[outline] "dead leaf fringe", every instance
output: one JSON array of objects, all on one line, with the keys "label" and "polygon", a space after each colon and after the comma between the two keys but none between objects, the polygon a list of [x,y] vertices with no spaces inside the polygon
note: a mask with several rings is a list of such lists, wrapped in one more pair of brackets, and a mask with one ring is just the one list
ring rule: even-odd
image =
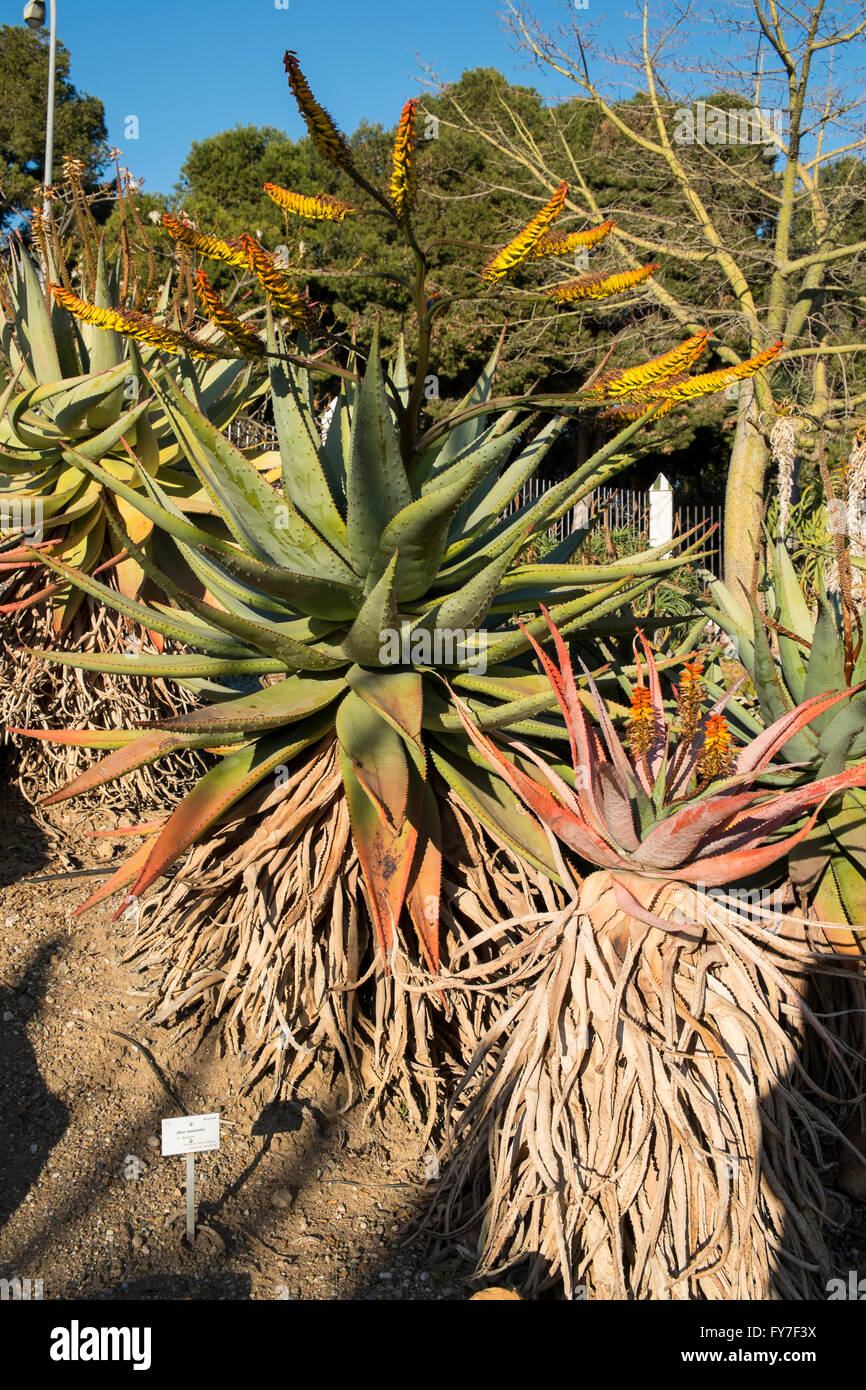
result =
[{"label": "dead leaf fringe", "polygon": [[[138,722],[149,722],[179,714],[194,707],[196,702],[174,683],[158,678],[135,682],[114,674],[69,668],[28,656],[28,649],[45,649],[56,645],[49,606],[5,615],[0,650],[0,726],[55,730],[60,721],[66,728],[127,728]],[[142,767],[133,778],[91,790],[79,800],[82,807],[112,808],[136,817],[177,804],[208,766],[201,754],[192,749],[173,754],[157,767]],[[95,751],[9,735],[19,790],[39,818],[43,815],[37,804],[41,798],[63,787],[101,755]],[[85,595],[62,644],[68,652],[123,652],[132,634],[126,619]],[[141,649],[144,653],[156,651],[145,637]],[[169,640],[164,647],[167,653],[177,649]],[[32,580],[34,590],[42,581]]]},{"label": "dead leaf fringe", "polygon": [[[843,1139],[826,1112],[828,1100],[852,1102],[863,1089],[863,1054],[807,1012],[805,988],[813,974],[851,974],[828,949],[815,953],[807,924],[787,916],[778,935],[732,908],[679,885],[658,885],[642,906],[670,921],[700,923],[698,935],[663,931],[627,915],[606,873],[593,873],[564,911],[552,914],[496,970],[503,991],[498,1016],[477,1050],[452,1102],[446,1168],[431,1223],[453,1234],[473,1231],[479,1238],[479,1278],[522,1269],[525,1294],[561,1285],[567,1297],[659,1299],[824,1299],[831,1268],[825,1233],[822,1138]],[[834,1051],[835,1091],[829,1095],[807,1076],[801,1059],[810,1029],[820,1049]],[[465,988],[478,986],[478,971],[462,971]]]},{"label": "dead leaf fringe", "polygon": [[[250,1086],[270,1071],[276,1086],[294,1087],[317,1061],[343,1072],[350,1086],[348,1104],[366,1092],[371,1115],[390,1097],[401,1096],[425,1147],[449,1090],[494,1015],[483,990],[443,999],[421,961],[414,933],[400,934],[388,975],[383,970],[350,827],[334,743],[329,741],[294,762],[283,785],[253,793],[230,812],[205,843],[194,848],[173,880],[144,902],[127,958],[141,961],[151,983],[150,1021],[194,1032],[197,1042],[214,1025],[227,1048],[250,1058]],[[496,844],[461,806],[451,800],[443,819],[442,950],[462,950],[481,930],[491,938],[470,952],[473,963],[492,962],[509,929],[500,924],[560,902],[548,880],[521,865],[505,846]],[[526,928],[512,926],[515,940]]]}]

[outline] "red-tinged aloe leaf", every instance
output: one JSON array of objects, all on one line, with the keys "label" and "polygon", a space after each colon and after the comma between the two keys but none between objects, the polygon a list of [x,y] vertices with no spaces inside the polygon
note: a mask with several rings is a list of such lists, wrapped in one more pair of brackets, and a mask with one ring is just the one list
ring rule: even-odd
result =
[{"label": "red-tinged aloe leaf", "polygon": [[60,584],[51,584],[22,600],[0,605],[0,613],[9,614],[36,607],[42,602],[58,593],[64,586]]},{"label": "red-tinged aloe leaf", "polygon": [[401,750],[410,783],[406,806],[407,814],[399,828],[392,827],[371,799],[355,772],[352,760],[341,745],[340,762],[353,836],[369,897],[371,911],[386,971],[390,968],[388,958],[393,946],[397,923],[404,904],[418,837],[418,820],[424,784]]},{"label": "red-tinged aloe leaf", "polygon": [[2,552],[2,563],[0,569],[4,570],[19,567],[27,568],[34,567],[39,563],[38,559],[34,559],[34,553],[60,544],[59,537],[48,541],[36,542],[28,542],[20,547]]},{"label": "red-tinged aloe leaf", "polygon": [[[277,682],[246,695],[159,721],[159,729],[221,736],[228,731],[252,733],[288,725],[316,712],[334,701],[345,688],[344,679],[329,679],[292,674]],[[142,727],[155,727],[151,724]]]},{"label": "red-tinged aloe leaf", "polygon": [[78,746],[98,750],[123,748],[142,736],[138,731],[126,730],[45,730],[10,727],[6,732],[68,746]]},{"label": "red-tinged aloe leaf", "polygon": [[[609,846],[585,820],[573,811],[565,809],[552,795],[508,760],[499,750],[494,743],[476,728],[463,701],[454,695],[455,705],[467,734],[477,749],[500,774],[511,788],[532,810],[544,826],[584,857],[604,868],[624,868],[628,863]],[[519,745],[522,751],[529,752],[523,746]]]},{"label": "red-tinged aloe leaf", "polygon": [[321,713],[296,725],[288,739],[284,729],[243,745],[205,773],[170,816],[151,849],[146,863],[131,891],[132,896],[138,896],[235,803],[273,771],[287,762],[304,748],[319,740],[328,731],[329,720]]},{"label": "red-tinged aloe leaf", "polygon": [[146,842],[134,851],[103,884],[76,909],[74,915],[79,915],[127,885],[140,873],[153,846]]},{"label": "red-tinged aloe leaf", "polygon": [[51,805],[87,791],[157,760],[178,749],[193,746],[201,746],[201,738],[191,743],[188,736],[153,731],[141,734],[124,746],[118,747],[59,790],[40,800],[40,805]]},{"label": "red-tinged aloe leaf", "polygon": [[652,912],[651,908],[644,907],[632,892],[626,881],[621,880],[618,875],[612,875],[611,879],[617,904],[623,912],[648,926],[663,930],[667,934],[684,936],[693,940],[701,937],[703,928],[683,921],[675,923]]},{"label": "red-tinged aloe leaf", "polygon": [[346,674],[346,682],[354,693],[367,702],[405,741],[421,776],[425,775],[426,757],[421,736],[421,725],[423,710],[423,681],[419,671],[374,671],[354,666]]},{"label": "red-tinged aloe leaf", "polygon": [[864,687],[860,685],[838,692],[815,695],[775,721],[740,752],[737,758],[737,771],[746,771],[765,767],[780,748],[814,719],[838,702],[849,697]]},{"label": "red-tinged aloe leaf", "polygon": [[420,834],[406,898],[407,906],[429,968],[435,975],[439,970],[439,923],[441,884],[441,824],[435,796],[428,784],[424,786]]},{"label": "red-tinged aloe leaf", "polygon": [[573,765],[576,771],[578,764],[578,753],[576,745],[576,727],[583,727],[582,710],[574,712],[571,705],[572,695],[569,683],[574,687],[574,682],[569,653],[545,606],[540,604],[541,612],[553,636],[556,650],[560,663],[560,670],[526,626],[518,620],[518,625],[530,643],[553,689],[563,714],[569,734]]},{"label": "red-tinged aloe leaf", "polygon": [[542,603],[541,611],[552,635],[560,665],[558,669],[536,640],[523,624],[519,624],[532,645],[555,692],[568,728],[575,774],[577,800],[581,817],[601,836],[605,835],[604,817],[596,792],[601,751],[578,696],[568,650],[546,607]]},{"label": "red-tinged aloe leaf", "polygon": [[336,725],[341,751],[350,760],[355,776],[383,819],[395,830],[399,830],[406,817],[409,788],[409,766],[405,741],[395,730],[365,699],[350,689],[341,703],[337,713]]},{"label": "red-tinged aloe leaf", "polygon": [[804,840],[813,828],[820,812],[820,805],[812,814],[803,828],[785,839],[750,849],[741,849],[719,855],[696,858],[691,865],[676,869],[664,870],[665,878],[689,882],[705,887],[724,886],[762,871],[787,855],[789,851]]},{"label": "red-tinged aloe leaf", "polygon": [[710,797],[687,806],[657,824],[644,838],[634,855],[635,862],[645,867],[660,870],[676,867],[691,859],[710,833],[725,831],[740,812],[754,806],[757,794],[752,790],[735,795]]},{"label": "red-tinged aloe leaf", "polygon": [[840,792],[850,788],[866,786],[866,761],[836,774],[784,792],[766,806],[767,817],[779,823],[779,816],[789,821],[802,810],[819,801],[823,803]]},{"label": "red-tinged aloe leaf", "polygon": [[618,772],[608,762],[599,766],[599,792],[604,820],[612,839],[628,853],[632,853],[639,848],[640,842],[634,821],[633,806],[626,787]]}]

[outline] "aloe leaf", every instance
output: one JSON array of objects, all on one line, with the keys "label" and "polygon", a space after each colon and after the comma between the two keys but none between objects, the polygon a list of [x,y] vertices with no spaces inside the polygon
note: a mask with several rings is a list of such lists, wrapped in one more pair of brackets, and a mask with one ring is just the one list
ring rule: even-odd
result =
[{"label": "aloe leaf", "polygon": [[271,658],[259,657],[233,660],[226,657],[199,656],[194,654],[171,654],[91,652],[69,653],[50,650],[31,650],[31,654],[45,661],[63,665],[72,669],[93,670],[112,674],[166,678],[222,676],[252,676],[287,673],[288,669],[284,664]]},{"label": "aloe leaf", "polygon": [[[478,415],[455,426],[448,434],[444,443],[419,456],[412,461],[411,474],[416,486],[426,480],[435,467],[438,472],[446,467],[462,452],[468,448],[479,438],[485,427],[483,416]],[[497,367],[505,340],[504,327],[498,342],[474,386],[457,407],[456,414],[469,407],[489,400]]]},{"label": "aloe leaf", "polygon": [[383,956],[387,959],[403,906],[417,843],[424,784],[413,764],[408,761],[404,742],[394,729],[362,698],[350,690],[337,711],[337,725],[341,769],[354,841],[370,899],[370,906]]},{"label": "aloe leaf", "polygon": [[[774,590],[779,610],[779,622],[782,627],[811,643],[814,633],[814,623],[784,542],[779,541],[776,547],[773,580]],[[805,648],[780,632],[778,636],[780,658],[786,683],[796,704],[801,703],[805,697],[806,667]]]},{"label": "aloe leaf", "polygon": [[[320,458],[320,446],[315,421],[302,407],[299,386],[290,363],[272,357],[269,370],[274,419],[280,448],[285,493],[294,505],[344,559],[349,558],[349,545],[346,525],[336,506]],[[268,326],[268,348],[276,352],[276,342],[269,313]]]},{"label": "aloe leaf", "polygon": [[[753,619],[754,643],[754,682],[762,712],[767,723],[771,724],[785,715],[794,707],[791,697],[783,690],[761,618],[754,600],[748,597]],[[817,745],[817,736],[809,728],[798,732],[786,743],[783,756],[789,761],[811,762],[814,757]]]},{"label": "aloe leaf", "polygon": [[366,574],[370,568],[380,536],[390,521],[411,502],[412,498],[385,392],[380,363],[378,325],[374,332],[368,363],[352,419],[347,484],[347,527],[352,565],[357,574]]},{"label": "aloe leaf", "polygon": [[218,561],[188,545],[180,544],[181,552],[193,572],[221,603],[230,606],[233,600],[237,599],[258,610],[263,609],[287,617],[287,606],[315,617],[345,619],[354,617],[360,601],[359,591],[339,583],[295,574],[286,569],[274,570],[279,577],[278,588],[267,583],[250,583],[242,576],[243,562],[235,563],[231,556],[220,554]]},{"label": "aloe leaf", "polygon": [[211,625],[235,636],[246,644],[284,663],[292,670],[328,671],[346,665],[346,658],[298,641],[286,633],[286,624],[269,623],[238,602],[234,612],[219,610],[188,594],[182,594],[181,599],[185,607]]},{"label": "aloe leaf", "polygon": [[316,742],[328,732],[331,722],[328,715],[320,712],[295,726],[288,737],[286,729],[265,735],[233,752],[204,774],[172,814],[159,834],[143,869],[131,891],[132,896],[138,896],[231,807],[277,768],[287,763],[302,750]]},{"label": "aloe leaf", "polygon": [[[269,594],[315,616],[333,620],[330,625],[334,626],[348,618],[354,618],[363,603],[362,581],[358,580],[351,588],[336,581],[312,580],[304,575],[297,575],[286,569],[265,564],[238,550],[228,548],[216,554],[221,570],[242,580],[251,590],[258,589],[263,594]],[[324,607],[325,612],[320,615],[313,610]]]},{"label": "aloe leaf", "polygon": [[[818,614],[807,666],[803,698],[808,699],[815,695],[828,691],[843,690],[846,685],[844,662],[844,653],[837,624],[832,611],[823,596],[818,594]],[[812,726],[818,734],[822,733],[836,713],[835,710],[825,712],[814,720]]]},{"label": "aloe leaf", "polygon": [[285,566],[295,572],[334,580],[351,586],[356,577],[341,558],[293,507],[267,484],[252,465],[192,406],[169,378],[167,383],[176,411],[165,392],[160,392],[165,407],[171,415],[190,462],[235,537],[260,560]]},{"label": "aloe leaf", "polygon": [[[91,327],[91,335],[89,349],[89,369],[94,372],[101,372],[115,367],[124,360],[124,341],[115,331]],[[110,309],[115,307],[116,303],[112,298],[106,275],[104,237],[100,242],[97,261],[94,301],[97,307]]]},{"label": "aloe leaf", "polygon": [[399,556],[395,553],[379,579],[364,602],[351,627],[341,643],[341,647],[354,662],[378,664],[385,634],[397,628],[397,609],[395,583]]},{"label": "aloe leaf", "polygon": [[[646,580],[630,589],[626,587],[630,576],[625,576],[622,580],[550,608],[550,617],[564,637],[579,628],[584,628],[591,622],[597,622],[640,598],[653,587],[655,580]],[[528,650],[530,643],[525,633],[519,630],[502,637],[494,632],[488,639],[486,654],[488,664],[497,665],[510,660]],[[541,617],[524,624],[527,632],[542,641],[548,640],[549,633],[545,619]]]},{"label": "aloe leaf", "polygon": [[323,470],[336,505],[345,511],[346,505],[346,462],[349,458],[350,446],[350,421],[345,389],[341,389],[337,398],[327,435],[322,449],[321,458]]},{"label": "aloe leaf", "polygon": [[64,390],[53,396],[52,417],[57,428],[65,435],[73,434],[82,428],[102,428],[115,421],[119,412],[115,409],[110,412],[111,418],[103,423],[95,418],[97,408],[109,402],[116,405],[118,398],[122,404],[124,384],[129,372],[128,364],[123,363],[117,368],[98,374],[92,373],[74,382],[69,383]]},{"label": "aloe leaf", "polygon": [[479,628],[487,614],[502,577],[523,544],[524,538],[520,535],[506,551],[453,593],[437,602],[414,626],[413,630],[420,629],[432,632],[436,630],[465,631]]},{"label": "aloe leaf", "polygon": [[421,673],[417,671],[373,671],[353,665],[347,673],[346,681],[351,690],[369,704],[403,739],[420,775],[426,777],[426,756],[421,736],[424,691]]},{"label": "aloe leaf", "polygon": [[195,735],[154,730],[143,732],[123,746],[116,749],[90,767],[68,784],[41,800],[43,805],[53,805],[72,796],[88,791],[154,762],[176,751],[186,748],[200,748],[206,746],[208,739]]},{"label": "aloe leaf", "polygon": [[32,261],[23,248],[19,248],[14,258],[22,281],[23,299],[26,308],[18,324],[19,334],[25,358],[34,376],[41,382],[53,382],[62,376],[53,335],[51,321]]},{"label": "aloe leaf", "polygon": [[441,822],[436,796],[429,784],[425,784],[420,816],[419,836],[406,897],[407,906],[429,968],[434,974],[439,971],[439,919],[441,890],[442,840]]},{"label": "aloe leaf", "polygon": [[453,476],[435,490],[412,501],[395,516],[385,528],[379,540],[371,566],[370,577],[377,578],[394,553],[398,550],[397,591],[401,601],[411,601],[426,594],[440,566],[452,520],[460,505],[486,474],[495,467],[503,452],[509,448],[514,436],[507,435],[480,450],[474,458],[465,464],[455,464]]},{"label": "aloe leaf", "polygon": [[561,437],[566,421],[555,418],[546,424],[509,465],[499,478],[488,477],[483,486],[476,489],[463,505],[455,518],[452,533],[455,540],[462,538],[471,539],[484,529],[489,529],[537,469],[553,445]]},{"label": "aloe leaf", "polygon": [[[44,552],[33,552],[39,561],[81,590],[102,601],[110,608],[131,618],[142,626],[191,645],[206,648],[209,654],[223,653],[235,658],[243,653],[243,644],[228,639],[219,631],[210,626],[197,628],[186,622],[184,615],[173,609],[170,616],[155,608],[127,598],[80,570],[54,560]],[[246,654],[255,655],[254,651]]]},{"label": "aloe leaf", "polygon": [[[486,730],[507,728],[519,724],[530,716],[554,708],[557,704],[556,693],[551,689],[546,692],[505,701],[496,706],[483,705],[474,701],[470,705],[473,718],[479,727]],[[425,716],[424,727],[434,731],[457,731],[462,727],[459,715],[454,713],[439,715]],[[551,725],[551,735],[555,732]],[[563,733],[567,735],[563,726]]]},{"label": "aloe leaf", "polygon": [[194,710],[153,723],[150,727],[186,732],[217,735],[221,738],[224,732],[246,733],[250,735],[294,723],[321,710],[338,698],[346,689],[345,679],[318,679],[314,676],[303,676],[292,674],[281,680],[213,708]]}]

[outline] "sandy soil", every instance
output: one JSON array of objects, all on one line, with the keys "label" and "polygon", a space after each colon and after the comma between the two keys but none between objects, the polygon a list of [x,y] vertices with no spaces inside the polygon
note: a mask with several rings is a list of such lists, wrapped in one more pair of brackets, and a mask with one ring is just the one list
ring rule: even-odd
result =
[{"label": "sandy soil", "polygon": [[[269,1080],[244,1095],[245,1059],[219,1057],[213,1042],[192,1054],[173,1030],[143,1025],[134,967],[120,964],[127,926],[112,921],[113,905],[76,919],[73,912],[99,880],[69,875],[125,853],[112,842],[86,839],[85,830],[112,827],[114,813],[67,813],[56,830],[39,827],[6,776],[0,811],[0,1173],[0,1278],[41,1279],[44,1299],[464,1299],[472,1290],[470,1252],[451,1243],[406,1240],[430,1196],[423,1158],[402,1116],[394,1110],[379,1129],[365,1124],[361,1106],[342,1116],[340,1091],[327,1092],[319,1075],[292,1101],[273,1101]],[[221,1112],[221,1150],[196,1159],[196,1190],[199,1227],[194,1248],[185,1241],[184,1161],[160,1155],[160,1120],[183,1113],[173,1097],[190,1113]]]}]

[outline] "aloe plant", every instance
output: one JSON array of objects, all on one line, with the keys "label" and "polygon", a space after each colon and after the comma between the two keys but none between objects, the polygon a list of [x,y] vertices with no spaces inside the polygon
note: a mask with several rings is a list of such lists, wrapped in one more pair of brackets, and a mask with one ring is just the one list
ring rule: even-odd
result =
[{"label": "aloe plant", "polygon": [[[192,652],[164,658],[42,653],[45,658],[80,668],[174,678],[211,704],[178,718],[94,744],[116,750],[51,800],[85,790],[183,747],[219,746],[225,755],[167,821],[145,861],[121,872],[97,896],[128,882],[136,897],[239,798],[310,745],[336,737],[344,789],[381,949],[387,957],[405,902],[431,967],[438,961],[437,917],[424,900],[438,901],[439,861],[434,769],[477,816],[529,861],[555,874],[545,840],[515,808],[514,797],[473,760],[472,746],[448,700],[443,673],[464,693],[482,727],[510,727],[555,749],[563,727],[544,715],[555,702],[548,685],[523,662],[531,639],[514,620],[544,596],[566,634],[625,608],[684,559],[668,555],[669,546],[602,567],[570,564],[579,533],[536,564],[515,563],[519,551],[611,470],[637,424],[630,425],[542,498],[508,513],[508,505],[561,433],[563,421],[554,419],[529,438],[515,414],[465,418],[407,465],[400,451],[397,414],[392,405],[411,391],[401,357],[386,385],[376,340],[360,386],[346,385],[324,446],[316,428],[307,373],[280,356],[281,337],[271,330],[270,387],[283,467],[280,496],[170,380],[150,382],[193,471],[231,533],[226,542],[198,529],[143,466],[133,488],[76,450],[81,467],[117,498],[132,503],[176,542],[180,557],[212,598],[208,603],[187,592],[149,559],[113,517],[118,537],[176,607],[131,601],[49,554],[43,560],[51,569],[142,625],[180,641]],[[489,400],[499,347],[466,404]],[[242,675],[270,682],[240,698],[224,683]],[[56,741],[86,741],[86,734],[57,731]],[[424,882],[409,877],[423,863]]]},{"label": "aloe plant", "polygon": [[[819,968],[802,920],[756,902],[750,887],[807,839],[821,804],[846,788],[866,786],[866,761],[804,785],[767,786],[767,777],[781,777],[777,757],[820,719],[851,706],[848,691],[811,695],[738,748],[725,721],[726,695],[706,707],[699,663],[685,664],[673,719],[666,712],[653,654],[642,638],[646,672],[634,685],[626,746],[619,738],[591,681],[597,725],[584,712],[566,645],[552,625],[558,661],[532,641],[570,732],[573,779],[568,784],[530,748],[510,739],[507,749],[482,731],[461,701],[465,734],[561,846],[561,878],[579,868],[568,907],[540,921],[506,963],[461,971],[459,987],[502,991],[499,1017],[482,1040],[455,1098],[461,1149],[444,1181],[445,1210],[456,1220],[482,1222],[481,1273],[499,1272],[528,1260],[527,1289],[564,1282],[569,1297],[579,1279],[595,1298],[806,1298],[823,1288],[830,1261],[818,1219],[824,1199],[809,1144],[800,1144],[793,1119],[804,1111],[788,1080],[800,1067],[800,1039],[788,1016],[807,1017],[826,1047],[835,1045],[827,1029],[805,1006],[799,988],[806,965]],[[842,1137],[810,1107],[810,1122]],[[788,835],[780,833],[806,813],[808,818]],[[860,1089],[842,1063],[844,1085]],[[791,1210],[803,1217],[791,1230]]]},{"label": "aloe plant", "polygon": [[[732,716],[743,731],[756,736],[762,724],[777,720],[805,700],[824,692],[851,693],[851,698],[826,709],[788,741],[780,755],[788,762],[800,765],[803,779],[822,779],[858,764],[866,754],[866,691],[859,689],[866,680],[866,654],[860,617],[843,592],[837,596],[820,594],[809,604],[785,544],[780,540],[774,548],[772,570],[764,585],[764,613],[748,595],[739,600],[717,579],[710,583],[714,603],[706,611],[736,642],[738,656],[754,683],[760,718],[739,703],[732,707]],[[866,922],[866,794],[854,788],[833,799],[806,840],[793,849],[788,861],[792,881],[809,896],[824,922],[848,922],[857,929]]]},{"label": "aloe plant", "polygon": [[[387,973],[401,944],[438,979],[441,930],[453,931],[472,856],[482,909],[495,920],[504,897],[496,878],[518,882],[506,917],[544,899],[558,873],[548,842],[504,781],[481,763],[449,699],[445,678],[462,694],[482,728],[509,728],[532,740],[555,767],[566,735],[548,684],[528,666],[529,640],[517,621],[546,601],[564,633],[631,621],[630,605],[701,549],[699,540],[598,566],[572,563],[580,532],[534,563],[520,560],[525,549],[585,494],[624,467],[643,422],[665,406],[664,386],[695,397],[763,368],[767,353],[727,373],[688,377],[695,345],[605,380],[605,392],[498,397],[492,392],[502,341],[472,391],[446,418],[425,424],[422,411],[436,328],[450,301],[428,290],[429,260],[411,220],[418,188],[414,101],[402,111],[387,193],[375,188],[355,169],[349,146],[307,85],[294,54],[285,55],[289,82],[316,147],[356,182],[358,207],[267,185],[265,192],[291,216],[339,222],[374,211],[391,219],[412,267],[415,343],[381,350],[377,329],[364,367],[335,340],[329,354],[300,334],[291,348],[270,314],[304,334],[314,332],[312,306],[293,282],[299,277],[250,236],[227,241],[171,217],[163,223],[184,251],[250,270],[268,297],[265,328],[234,316],[199,269],[195,280],[208,312],[237,350],[266,362],[282,464],[280,492],[272,490],[169,378],[147,377],[196,476],[228,529],[229,539],[212,536],[185,516],[145,466],[126,482],[78,450],[77,462],[106,493],[135,507],[177,546],[178,559],[210,596],[204,600],[143,552],[105,501],[116,539],[171,598],[173,606],[129,600],[49,554],[45,561],[59,576],[187,649],[166,659],[44,654],[77,667],[178,681],[204,705],[187,715],[112,734],[60,730],[41,737],[111,751],[58,795],[75,795],[157,761],[175,749],[214,748],[221,758],[159,829],[88,902],[125,887],[132,904],[193,843],[187,871],[193,881],[215,847],[219,902],[207,901],[207,920],[225,922],[216,969],[210,926],[202,936],[185,874],[164,891],[149,919],[163,960],[208,960],[201,987],[169,975],[160,1016],[210,990],[209,1007],[255,1029],[265,1016],[299,1040],[297,1055],[324,1038],[349,1058],[356,980],[367,971],[366,942],[378,942],[374,1050],[386,1015],[401,1038],[416,1037],[432,1117],[437,1103],[420,998],[394,1005],[399,972]],[[517,495],[578,408],[602,407],[616,395],[637,415],[580,468],[534,503],[516,506]],[[609,227],[549,237],[568,190],[561,183],[535,215],[480,271],[478,293],[489,295],[528,258],[556,256],[564,245],[596,245]],[[595,304],[641,283],[656,267],[638,273],[587,276],[543,295],[550,313],[559,301]],[[84,321],[159,347],[165,326],[136,315],[110,313],[65,296],[73,312]],[[274,860],[278,928],[252,964],[245,927],[275,910],[267,884],[249,885]],[[310,375],[342,383],[324,445],[314,415]],[[371,933],[358,915],[358,886],[366,897]],[[256,681],[261,687],[238,698],[237,681]],[[508,873],[497,873],[490,853],[506,856]],[[391,1038],[382,1086],[396,1064]],[[166,944],[188,929],[184,951]],[[537,619],[528,630],[542,639],[547,628]],[[477,1037],[477,1017],[462,1032]]]},{"label": "aloe plant", "polygon": [[[1,612],[11,613],[51,602],[54,633],[67,630],[84,593],[78,586],[60,583],[36,590],[20,583],[39,568],[39,558],[27,541],[39,535],[41,549],[88,573],[114,558],[99,483],[82,467],[82,458],[99,464],[104,473],[141,488],[126,446],[135,447],[138,464],[159,479],[161,487],[186,514],[198,516],[204,525],[220,526],[207,494],[189,468],[164,416],[147,391],[144,369],[149,366],[163,377],[170,369],[160,362],[153,348],[127,344],[117,334],[79,323],[60,301],[47,308],[34,263],[21,245],[10,247],[7,286],[0,305],[0,347],[10,378],[0,398],[0,508],[9,533],[21,532],[21,542],[0,554],[0,571],[7,579]],[[215,425],[224,428],[253,398],[249,368],[243,360],[228,360],[216,342],[197,346],[185,339],[186,353],[199,351],[204,361],[194,366],[188,354],[173,372]],[[120,499],[117,504],[133,537],[150,554],[159,538],[132,500]],[[132,557],[121,557],[113,567],[119,589],[130,598],[139,596],[145,572]],[[105,307],[118,302],[118,270],[107,273],[102,249],[96,271],[96,304]]]}]

